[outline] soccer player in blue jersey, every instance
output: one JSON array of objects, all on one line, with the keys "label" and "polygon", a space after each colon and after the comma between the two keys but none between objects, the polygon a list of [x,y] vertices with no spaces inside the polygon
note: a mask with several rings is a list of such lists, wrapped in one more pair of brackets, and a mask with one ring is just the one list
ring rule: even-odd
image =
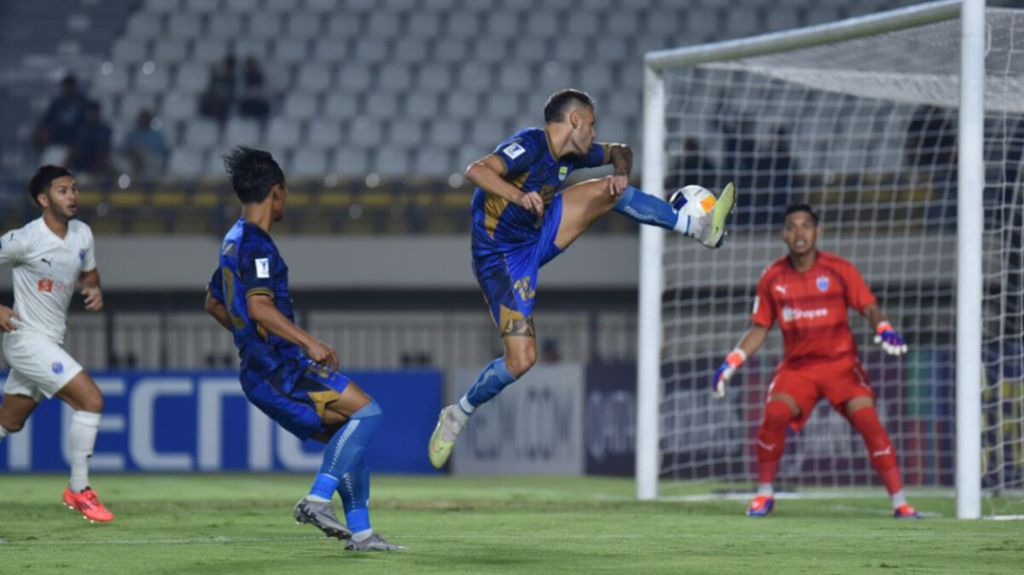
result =
[{"label": "soccer player in blue jersey", "polygon": [[[360,551],[387,551],[400,549],[372,530],[367,507],[369,495],[369,472],[364,458],[368,445],[382,421],[381,406],[339,371],[336,351],[295,324],[292,301],[288,289],[288,270],[269,233],[274,223],[282,220],[288,195],[284,174],[269,152],[236,147],[224,159],[233,187],[242,205],[242,216],[225,235],[220,252],[220,262],[208,287],[205,310],[232,333],[241,359],[240,378],[246,397],[270,418],[301,439],[315,439],[326,443],[323,462],[307,496],[298,502],[293,510],[296,522],[314,525],[329,537],[349,540],[345,549]],[[347,528],[337,519],[330,501],[337,490],[344,505]]]},{"label": "soccer player in blue jersey", "polygon": [[[710,248],[718,248],[724,238],[726,224],[734,203],[734,189],[730,183],[717,198],[700,186],[688,186],[676,192],[667,202],[627,184],[632,165],[632,151],[627,145],[596,142],[594,101],[584,92],[569,89],[553,93],[544,109],[545,127],[523,129],[498,145],[493,152],[469,166],[466,176],[477,186],[472,201],[472,267],[504,343],[504,355],[490,362],[458,402],[443,409],[428,445],[429,461],[439,469],[449,459],[455,440],[474,411],[531,368],[536,359],[536,341],[532,315],[539,268],[554,259],[599,218],[613,210],[644,224],[655,225],[687,235]],[[610,164],[615,168],[611,176],[582,182],[562,189],[563,182],[573,170]]]}]

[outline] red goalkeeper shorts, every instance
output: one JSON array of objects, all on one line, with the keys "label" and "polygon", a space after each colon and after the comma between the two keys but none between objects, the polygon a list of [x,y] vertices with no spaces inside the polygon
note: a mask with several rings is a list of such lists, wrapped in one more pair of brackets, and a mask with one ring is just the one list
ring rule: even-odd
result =
[{"label": "red goalkeeper shorts", "polygon": [[785,394],[794,398],[801,411],[799,419],[790,423],[794,430],[800,430],[806,423],[817,402],[824,397],[841,414],[846,417],[844,405],[852,399],[859,397],[874,397],[867,375],[859,362],[843,361],[806,365],[795,368],[791,367],[783,367],[778,370],[769,388],[768,395]]}]

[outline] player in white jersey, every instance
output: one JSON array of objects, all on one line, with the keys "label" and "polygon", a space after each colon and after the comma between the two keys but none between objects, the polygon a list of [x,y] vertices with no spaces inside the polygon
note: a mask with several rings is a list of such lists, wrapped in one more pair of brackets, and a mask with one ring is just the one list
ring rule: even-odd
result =
[{"label": "player in white jersey", "polygon": [[2,344],[3,355],[10,368],[0,409],[0,442],[9,434],[19,431],[42,399],[57,396],[74,410],[69,430],[71,478],[63,496],[64,504],[92,522],[110,522],[114,517],[102,504],[89,485],[88,461],[93,451],[104,401],[99,388],[81,365],[62,348],[65,333],[68,307],[76,289],[84,296],[86,310],[101,311],[103,300],[91,229],[76,219],[78,193],[74,176],[65,168],[48,165],[40,168],[29,182],[29,194],[42,209],[42,216],[23,227],[0,235],[0,264],[12,265],[14,284],[14,309],[0,305],[0,332],[4,332]]}]

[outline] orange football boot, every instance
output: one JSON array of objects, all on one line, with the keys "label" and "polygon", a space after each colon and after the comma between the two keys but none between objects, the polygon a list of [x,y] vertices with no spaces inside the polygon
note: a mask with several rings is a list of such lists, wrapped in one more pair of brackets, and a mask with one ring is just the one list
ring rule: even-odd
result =
[{"label": "orange football boot", "polygon": [[69,489],[71,488],[66,488],[63,494],[63,504],[70,509],[79,512],[84,518],[93,523],[111,522],[114,518],[113,514],[100,502],[95,492],[88,487],[78,494]]}]

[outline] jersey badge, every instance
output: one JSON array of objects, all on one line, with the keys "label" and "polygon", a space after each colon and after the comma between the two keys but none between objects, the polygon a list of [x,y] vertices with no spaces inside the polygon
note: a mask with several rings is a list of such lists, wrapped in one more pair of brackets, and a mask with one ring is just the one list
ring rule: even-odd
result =
[{"label": "jersey badge", "polygon": [[525,148],[518,143],[514,142],[507,146],[502,149],[502,153],[506,155],[510,159],[514,159],[525,153]]},{"label": "jersey badge", "polygon": [[269,264],[269,258],[259,258],[255,260],[256,274],[257,278],[266,279],[270,277]]},{"label": "jersey badge", "polygon": [[57,361],[52,363],[51,369],[53,373],[58,375],[62,374],[64,370],[64,365],[59,361]]},{"label": "jersey badge", "polygon": [[558,175],[559,181],[564,181],[568,174],[568,167],[566,166],[561,166],[559,170]]},{"label": "jersey badge", "polygon": [[816,278],[816,285],[820,292],[827,292],[829,288],[830,284],[829,278],[823,275]]},{"label": "jersey badge", "polygon": [[87,253],[85,249],[80,249],[78,254],[80,261],[80,262],[84,262],[84,259]]}]

